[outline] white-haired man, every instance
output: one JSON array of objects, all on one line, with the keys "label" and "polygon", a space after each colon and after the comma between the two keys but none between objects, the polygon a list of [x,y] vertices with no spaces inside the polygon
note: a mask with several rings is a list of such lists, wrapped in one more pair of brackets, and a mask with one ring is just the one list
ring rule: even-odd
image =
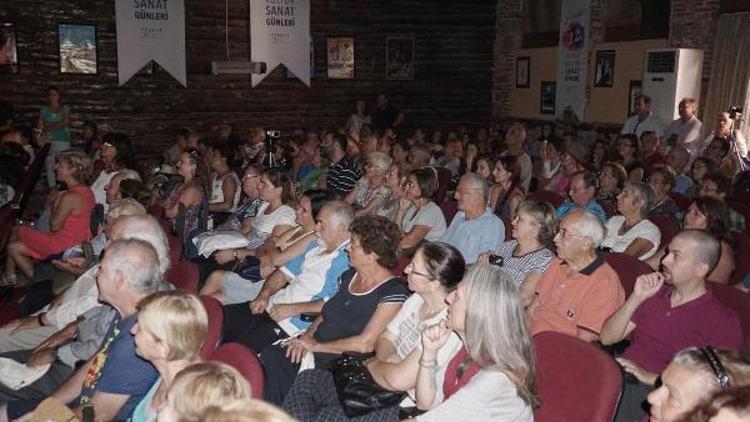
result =
[{"label": "white-haired man", "polygon": [[533,291],[533,295],[525,294],[531,319],[532,332],[555,331],[578,337],[587,341],[596,340],[606,319],[615,312],[624,301],[624,292],[617,274],[596,251],[604,236],[604,228],[598,218],[588,211],[577,210],[569,213],[562,221],[554,240],[557,250],[558,259],[554,260],[542,276],[536,286],[527,286],[524,291]]}]

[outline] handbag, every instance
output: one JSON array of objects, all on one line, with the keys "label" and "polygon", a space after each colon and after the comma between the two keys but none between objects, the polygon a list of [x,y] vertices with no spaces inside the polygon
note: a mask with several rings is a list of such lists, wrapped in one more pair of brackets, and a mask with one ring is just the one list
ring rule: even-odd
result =
[{"label": "handbag", "polygon": [[236,273],[242,278],[249,281],[253,283],[257,283],[263,279],[261,275],[260,266],[260,258],[253,256],[248,256],[238,263],[234,271]]},{"label": "handbag", "polygon": [[399,405],[407,394],[403,392],[396,392],[385,389],[375,382],[365,364],[364,357],[348,355],[344,355],[333,363],[331,369],[339,401],[348,417],[352,418],[365,415],[373,411]]}]

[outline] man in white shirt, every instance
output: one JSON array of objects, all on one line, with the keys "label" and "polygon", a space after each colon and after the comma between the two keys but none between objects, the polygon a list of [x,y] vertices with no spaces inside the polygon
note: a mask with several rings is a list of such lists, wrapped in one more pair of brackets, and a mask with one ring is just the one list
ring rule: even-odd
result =
[{"label": "man in white shirt", "polygon": [[696,100],[692,98],[686,97],[681,100],[678,107],[680,117],[672,122],[665,131],[663,136],[668,146],[681,145],[690,152],[691,157],[691,161],[700,154],[700,136],[702,127],[702,123],[695,115],[698,105]]},{"label": "man in white shirt", "polygon": [[636,134],[639,138],[644,131],[652,131],[660,135],[662,134],[663,128],[661,123],[657,117],[651,114],[650,106],[651,98],[646,95],[641,95],[636,98],[635,103],[636,113],[626,121],[621,131],[621,134]]}]

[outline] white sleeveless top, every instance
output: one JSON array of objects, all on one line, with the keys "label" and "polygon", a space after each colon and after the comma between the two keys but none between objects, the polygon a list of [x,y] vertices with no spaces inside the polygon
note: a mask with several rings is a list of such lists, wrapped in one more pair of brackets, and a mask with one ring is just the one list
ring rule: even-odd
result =
[{"label": "white sleeveless top", "polygon": [[225,179],[230,178],[234,179],[237,188],[235,192],[234,198],[230,212],[234,212],[239,204],[242,189],[240,181],[238,177],[234,171],[231,171],[218,179],[215,173],[212,177],[212,189],[210,201],[211,204],[222,203],[224,200],[223,186]]}]

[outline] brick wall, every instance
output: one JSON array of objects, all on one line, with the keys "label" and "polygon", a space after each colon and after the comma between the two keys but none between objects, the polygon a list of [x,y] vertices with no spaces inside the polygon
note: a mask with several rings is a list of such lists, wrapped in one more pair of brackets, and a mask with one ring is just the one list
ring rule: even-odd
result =
[{"label": "brick wall", "polygon": [[496,31],[494,49],[494,60],[492,86],[492,111],[493,117],[498,118],[506,116],[510,113],[511,108],[510,101],[510,92],[515,83],[515,53],[522,45],[523,4],[524,0],[499,0],[497,4],[496,17]]}]

